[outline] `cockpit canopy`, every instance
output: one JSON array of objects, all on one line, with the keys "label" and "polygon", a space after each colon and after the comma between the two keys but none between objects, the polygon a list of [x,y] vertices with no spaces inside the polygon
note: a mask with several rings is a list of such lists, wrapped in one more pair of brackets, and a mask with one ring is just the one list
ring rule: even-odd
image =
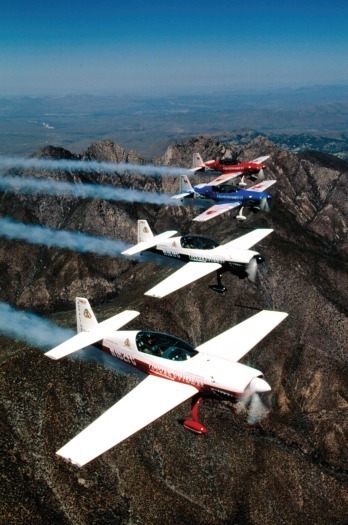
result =
[{"label": "cockpit canopy", "polygon": [[222,165],[235,165],[239,163],[238,159],[235,157],[229,157],[225,158],[217,159],[220,163]]},{"label": "cockpit canopy", "polygon": [[175,361],[184,361],[191,358],[198,353],[191,345],[180,339],[164,333],[148,331],[139,331],[136,337],[136,343],[139,351],[152,355]]},{"label": "cockpit canopy", "polygon": [[215,193],[234,193],[240,190],[241,189],[233,185],[224,184],[222,185],[212,186],[212,191]]},{"label": "cockpit canopy", "polygon": [[207,250],[214,249],[220,245],[214,240],[207,238],[203,236],[190,235],[186,235],[181,237],[181,244],[182,248],[191,249],[196,249]]}]

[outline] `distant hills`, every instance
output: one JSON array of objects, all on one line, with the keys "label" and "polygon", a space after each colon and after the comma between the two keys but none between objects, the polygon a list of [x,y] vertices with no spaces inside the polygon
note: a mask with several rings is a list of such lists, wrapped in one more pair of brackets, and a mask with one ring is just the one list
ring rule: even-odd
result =
[{"label": "distant hills", "polygon": [[256,135],[265,134],[275,143],[284,149],[295,152],[311,149],[333,154],[345,159],[348,157],[348,85],[331,86],[313,86],[308,88],[271,90],[262,92],[251,90],[240,92],[231,90],[210,94],[198,93],[194,95],[173,95],[153,97],[72,95],[61,97],[0,97],[0,154],[26,154],[34,151],[46,144],[50,144],[77,152],[87,147],[92,141],[109,139],[120,144],[128,150],[135,150],[148,157],[163,155],[167,147],[176,142],[183,142],[200,135],[221,140],[231,140],[241,133],[243,145],[251,129]]}]

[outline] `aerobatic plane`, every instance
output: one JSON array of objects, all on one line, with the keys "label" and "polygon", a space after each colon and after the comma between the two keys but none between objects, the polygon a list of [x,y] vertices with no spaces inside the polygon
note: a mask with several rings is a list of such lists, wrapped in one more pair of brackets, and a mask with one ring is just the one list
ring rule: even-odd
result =
[{"label": "aerobatic plane", "polygon": [[134,246],[121,253],[131,256],[145,251],[149,251],[186,262],[185,265],[153,288],[146,292],[145,295],[161,298],[215,271],[217,275],[217,284],[210,286],[213,290],[222,293],[227,289],[222,285],[221,278],[222,273],[230,271],[242,278],[249,277],[250,280],[255,281],[258,264],[264,261],[259,253],[249,249],[273,231],[272,229],[256,229],[242,236],[223,245],[219,245],[216,241],[203,236],[193,235],[187,235],[175,237],[176,231],[168,231],[155,236],[146,220],[138,220],[138,243]]},{"label": "aerobatic plane", "polygon": [[119,329],[137,316],[139,312],[126,310],[98,324],[88,300],[84,298],[76,298],[77,334],[60,345],[44,354],[53,359],[60,359],[90,345],[94,345],[112,356],[149,375],[130,392],[59,450],[58,455],[79,466],[84,465],[132,435],[188,399],[192,399],[191,419],[184,421],[184,427],[198,434],[205,434],[207,430],[198,418],[198,407],[204,397],[230,398],[234,403],[239,399],[249,399],[271,390],[260,371],[238,361],[280,323],[288,314],[281,312],[263,310],[248,319],[195,348],[190,344],[174,336],[159,332],[134,330],[124,331]]},{"label": "aerobatic plane", "polygon": [[264,163],[270,156],[262,156],[247,162],[239,162],[232,158],[220,158],[204,162],[200,154],[198,153],[193,153],[193,163],[192,167],[189,171],[197,172],[198,171],[216,171],[222,174],[213,181],[213,184],[221,183],[241,176],[241,181],[239,182],[239,186],[243,187],[247,186],[244,180],[245,175],[253,180],[257,180],[257,178],[264,179],[264,170],[267,167]]},{"label": "aerobatic plane", "polygon": [[261,211],[270,212],[270,204],[272,200],[272,196],[264,191],[277,182],[276,180],[267,180],[259,183],[246,189],[240,189],[233,185],[224,184],[216,179],[207,184],[204,183],[192,186],[187,176],[181,174],[180,179],[180,193],[171,197],[174,199],[195,198],[216,200],[220,203],[209,208],[192,220],[200,222],[207,221],[234,208],[241,208],[236,217],[237,220],[243,221],[247,218],[243,214],[244,207],[253,211]]}]

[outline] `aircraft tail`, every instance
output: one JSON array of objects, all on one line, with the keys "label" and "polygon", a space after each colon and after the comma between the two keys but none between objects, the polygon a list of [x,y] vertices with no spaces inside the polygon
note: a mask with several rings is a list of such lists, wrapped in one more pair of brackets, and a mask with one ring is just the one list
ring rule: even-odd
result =
[{"label": "aircraft tail", "polygon": [[76,301],[77,327],[77,334],[71,338],[44,354],[54,360],[62,358],[88,346],[103,340],[104,337],[117,330],[139,315],[138,311],[126,310],[98,324],[88,300],[77,296]]},{"label": "aircraft tail", "polygon": [[88,300],[80,297],[76,297],[76,315],[77,329],[77,333],[84,332],[90,332],[98,326],[98,323],[91,307]]},{"label": "aircraft tail", "polygon": [[193,197],[195,193],[195,192],[187,176],[185,175],[181,175],[180,178],[180,185],[179,190],[180,188],[180,193],[171,197],[173,199],[182,199],[186,197]]},{"label": "aircraft tail", "polygon": [[194,171],[192,172],[198,171],[205,168],[205,165],[201,156],[199,153],[193,153],[193,155],[192,168],[188,171]]},{"label": "aircraft tail", "polygon": [[138,220],[138,243],[143,242],[151,241],[154,237],[154,236],[150,227],[147,221],[145,220]]},{"label": "aircraft tail", "polygon": [[146,220],[138,220],[138,243],[130,248],[122,252],[123,255],[131,256],[142,252],[154,247],[162,241],[172,236],[177,233],[177,231],[171,230],[155,236],[152,232],[150,226]]}]

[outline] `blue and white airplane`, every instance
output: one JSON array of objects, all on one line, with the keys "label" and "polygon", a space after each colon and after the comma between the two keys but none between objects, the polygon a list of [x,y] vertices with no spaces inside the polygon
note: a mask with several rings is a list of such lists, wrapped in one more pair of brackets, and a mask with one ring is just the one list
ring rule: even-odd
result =
[{"label": "blue and white airplane", "polygon": [[[207,184],[202,183],[192,187],[192,186],[187,176],[181,174],[180,179],[180,193],[171,197],[174,199],[193,198],[210,199],[220,202],[208,209],[193,219],[200,222],[209,220],[238,206],[241,209],[235,219],[243,222],[246,218],[243,214],[244,207],[254,210],[261,210],[266,212],[270,212],[270,203],[272,199],[271,195],[264,191],[277,182],[274,180],[269,180],[263,181],[247,189],[241,189],[235,186],[221,183],[221,176]],[[227,180],[225,175],[223,182]]]}]

